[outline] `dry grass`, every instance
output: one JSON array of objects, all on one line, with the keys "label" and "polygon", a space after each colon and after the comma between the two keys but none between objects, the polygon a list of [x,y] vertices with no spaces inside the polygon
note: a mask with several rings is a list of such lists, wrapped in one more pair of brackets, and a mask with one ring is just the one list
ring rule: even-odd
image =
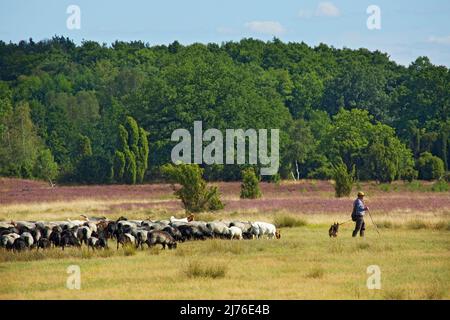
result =
[{"label": "dry grass", "polygon": [[192,261],[191,260],[184,271],[187,277],[192,278],[211,278],[213,279],[226,277],[225,276],[227,268],[225,264],[221,263],[209,263],[211,262],[202,263],[199,261]]},{"label": "dry grass", "polygon": [[[450,299],[450,258],[449,246],[450,233],[444,230],[426,229],[413,230],[404,228],[394,229],[384,229],[381,237],[368,225],[365,239],[351,238],[351,226],[343,226],[338,238],[329,239],[326,226],[308,224],[304,227],[286,228],[281,240],[218,240],[182,242],[176,250],[147,249],[134,251],[134,255],[126,255],[123,249],[99,251],[87,254],[84,250],[70,249],[66,250],[52,249],[39,256],[34,251],[16,254],[2,252],[0,266],[0,299],[70,299],[74,298],[101,299],[304,299]],[[81,267],[82,290],[67,290],[65,283],[67,277],[66,268],[73,263]],[[380,265],[382,275],[382,290],[368,290],[365,285],[368,276],[365,269],[372,264]]]},{"label": "dry grass", "polygon": [[[333,194],[332,186],[327,182],[294,182],[283,182],[279,185],[263,185],[264,199],[239,202],[239,184],[220,184],[220,188],[227,187],[224,191],[226,198],[237,202],[219,213],[203,213],[196,216],[198,220],[244,220],[275,222],[283,228],[281,240],[211,240],[180,243],[176,250],[121,248],[116,251],[114,242],[110,243],[111,250],[88,251],[84,246],[82,250],[71,248],[66,250],[52,249],[44,252],[28,251],[17,254],[0,250],[0,299],[246,299],[450,299],[450,209],[445,199],[449,193],[411,192],[405,191],[410,186],[399,184],[389,192],[382,191],[377,185],[365,184],[373,217],[382,235],[377,235],[369,218],[366,219],[366,239],[352,238],[351,233],[354,225],[351,221],[341,226],[337,238],[328,238],[328,227],[334,221],[343,222],[349,219],[352,199],[329,199]],[[131,219],[166,219],[172,216],[185,216],[181,209],[173,210],[163,204],[171,197],[162,193],[150,199],[120,198],[108,199],[83,198],[67,201],[0,205],[0,219],[9,220],[52,220],[77,219],[81,213],[96,216],[107,215],[111,220],[123,215]],[[370,290],[366,288],[367,266],[379,264],[382,274],[382,290]],[[81,290],[66,289],[67,267],[74,264],[81,267]],[[301,198],[305,207],[299,207],[291,200]],[[390,208],[390,203],[403,202],[401,207]],[[345,209],[329,208],[331,203]],[[162,205],[146,207],[156,202]],[[419,202],[423,207],[415,208]],[[111,205],[118,206],[112,211]],[[431,205],[423,206],[426,201]]]}]

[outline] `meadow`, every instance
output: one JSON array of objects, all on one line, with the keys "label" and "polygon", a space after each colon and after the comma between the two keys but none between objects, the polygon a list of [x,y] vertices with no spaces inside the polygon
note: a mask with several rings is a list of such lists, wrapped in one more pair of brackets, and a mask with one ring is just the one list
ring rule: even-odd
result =
[{"label": "meadow", "polygon": [[[432,183],[379,185],[375,183],[364,183],[356,187],[365,191],[372,215],[379,228],[379,236],[368,218],[365,238],[351,238],[352,222],[341,225],[338,238],[328,238],[328,226],[335,221],[343,222],[349,219],[353,198],[334,199],[332,182],[311,180],[276,184],[262,184],[263,199],[239,200],[239,183],[218,183],[226,208],[216,213],[203,213],[196,216],[198,220],[230,219],[274,222],[281,228],[281,240],[211,240],[180,243],[176,250],[144,249],[127,248],[102,251],[95,252],[75,249],[24,252],[19,254],[0,251],[0,299],[450,299],[450,192],[432,192]],[[80,214],[113,218],[124,215],[130,218],[167,218],[172,215],[182,217],[184,213],[178,200],[173,197],[171,186],[160,184],[133,186],[59,186],[51,189],[43,182],[0,179],[0,220],[77,219]],[[66,287],[67,269],[71,265],[79,265],[81,272],[81,290],[71,290]],[[381,289],[369,290],[366,284],[368,278],[367,267],[371,265],[378,265],[381,271]]]}]

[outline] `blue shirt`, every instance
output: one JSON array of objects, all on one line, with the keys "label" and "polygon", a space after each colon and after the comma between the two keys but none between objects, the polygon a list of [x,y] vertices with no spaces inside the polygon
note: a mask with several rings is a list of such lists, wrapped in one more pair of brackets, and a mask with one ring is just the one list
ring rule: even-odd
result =
[{"label": "blue shirt", "polygon": [[365,212],[365,206],[362,200],[358,198],[354,201],[354,206],[356,215],[359,216],[364,216]]}]

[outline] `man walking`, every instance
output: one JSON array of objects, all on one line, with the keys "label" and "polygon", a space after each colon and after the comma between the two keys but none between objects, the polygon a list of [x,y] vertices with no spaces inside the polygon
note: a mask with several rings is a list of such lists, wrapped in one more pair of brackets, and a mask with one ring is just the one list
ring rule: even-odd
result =
[{"label": "man walking", "polygon": [[358,196],[356,200],[354,201],[352,215],[352,220],[356,222],[354,231],[353,232],[352,237],[356,237],[359,231],[362,238],[364,236],[365,228],[364,216],[366,211],[369,209],[364,203],[363,199],[365,194],[361,191],[359,191],[357,195]]}]

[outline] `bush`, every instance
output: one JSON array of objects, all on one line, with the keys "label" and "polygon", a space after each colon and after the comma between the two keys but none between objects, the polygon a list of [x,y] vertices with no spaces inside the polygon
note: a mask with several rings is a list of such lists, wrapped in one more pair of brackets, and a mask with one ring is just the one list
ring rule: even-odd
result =
[{"label": "bush", "polygon": [[443,160],[436,156],[433,156],[430,152],[425,152],[420,155],[416,165],[419,173],[419,178],[424,180],[428,180],[439,179],[444,176],[445,172]]},{"label": "bush", "polygon": [[352,188],[354,180],[354,170],[355,172],[354,166],[351,173],[349,173],[345,164],[341,162],[341,163],[334,167],[335,192],[336,197],[340,197],[349,196],[352,190]]},{"label": "bush", "polygon": [[255,173],[254,169],[251,166],[250,168],[244,169],[242,172],[242,181],[241,188],[240,197],[244,199],[251,199],[260,198],[261,196],[261,192],[259,186],[259,180]]},{"label": "bush", "polygon": [[307,224],[306,220],[297,218],[291,216],[285,215],[279,215],[275,217],[274,222],[274,223],[277,228],[288,227],[297,227],[306,226]]},{"label": "bush", "polygon": [[446,181],[441,179],[441,180],[436,181],[431,187],[431,191],[436,192],[445,192],[449,191],[449,185]]},{"label": "bush", "polygon": [[177,183],[181,185],[177,190],[174,185],[175,194],[182,202],[184,207],[187,212],[199,212],[211,210],[212,211],[222,209],[224,206],[220,199],[220,196],[217,187],[208,187],[205,180],[202,178],[203,170],[196,164],[181,164],[175,165],[169,164],[162,167],[162,173],[173,183]]},{"label": "bush", "polygon": [[405,181],[411,182],[416,179],[417,179],[418,175],[418,171],[412,168],[413,167],[408,167],[405,171],[402,176],[402,179]]}]

